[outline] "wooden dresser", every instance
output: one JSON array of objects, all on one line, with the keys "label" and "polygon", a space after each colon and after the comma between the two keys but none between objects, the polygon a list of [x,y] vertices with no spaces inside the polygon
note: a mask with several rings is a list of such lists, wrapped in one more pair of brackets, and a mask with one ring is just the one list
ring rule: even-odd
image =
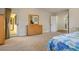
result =
[{"label": "wooden dresser", "polygon": [[35,24],[31,24],[27,26],[27,33],[28,37],[30,35],[37,35],[42,33],[42,25]]}]

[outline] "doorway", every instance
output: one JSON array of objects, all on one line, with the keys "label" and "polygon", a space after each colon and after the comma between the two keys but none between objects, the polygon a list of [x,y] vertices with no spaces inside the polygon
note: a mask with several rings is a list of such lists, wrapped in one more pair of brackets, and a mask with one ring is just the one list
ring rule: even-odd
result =
[{"label": "doorway", "polygon": [[61,12],[60,14],[56,14],[56,16],[51,16],[51,32],[56,32],[65,33],[69,33],[69,10],[64,11],[66,12]]},{"label": "doorway", "polygon": [[65,33],[69,33],[69,21],[68,16],[68,12],[64,12],[58,15],[57,16],[57,32]]},{"label": "doorway", "polygon": [[17,29],[16,18],[16,14],[11,14],[9,22],[9,29],[10,37],[13,37],[17,35]]}]

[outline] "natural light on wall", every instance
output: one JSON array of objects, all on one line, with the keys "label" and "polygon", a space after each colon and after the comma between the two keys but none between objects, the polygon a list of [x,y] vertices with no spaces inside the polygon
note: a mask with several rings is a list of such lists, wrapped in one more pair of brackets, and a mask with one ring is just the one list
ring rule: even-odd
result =
[{"label": "natural light on wall", "polygon": [[16,21],[16,14],[11,14],[10,19],[10,36],[15,36],[17,32],[17,28]]}]

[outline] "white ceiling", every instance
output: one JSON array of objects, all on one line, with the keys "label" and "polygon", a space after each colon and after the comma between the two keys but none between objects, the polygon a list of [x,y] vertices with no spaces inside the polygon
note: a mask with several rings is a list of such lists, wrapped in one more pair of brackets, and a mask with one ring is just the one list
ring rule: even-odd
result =
[{"label": "white ceiling", "polygon": [[57,13],[61,12],[65,10],[67,10],[67,8],[40,8],[41,10],[46,11],[53,13]]}]

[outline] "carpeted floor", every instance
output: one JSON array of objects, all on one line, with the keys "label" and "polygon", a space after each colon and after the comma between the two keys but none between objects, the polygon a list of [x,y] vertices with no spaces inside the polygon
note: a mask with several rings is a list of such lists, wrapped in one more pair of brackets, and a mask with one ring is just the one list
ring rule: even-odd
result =
[{"label": "carpeted floor", "polygon": [[60,33],[57,32],[53,33],[46,33],[39,35],[30,36],[18,37],[14,37],[7,40],[6,39],[5,45],[1,45],[0,47],[0,51],[47,51],[48,49],[48,42],[52,37],[62,34]]}]

